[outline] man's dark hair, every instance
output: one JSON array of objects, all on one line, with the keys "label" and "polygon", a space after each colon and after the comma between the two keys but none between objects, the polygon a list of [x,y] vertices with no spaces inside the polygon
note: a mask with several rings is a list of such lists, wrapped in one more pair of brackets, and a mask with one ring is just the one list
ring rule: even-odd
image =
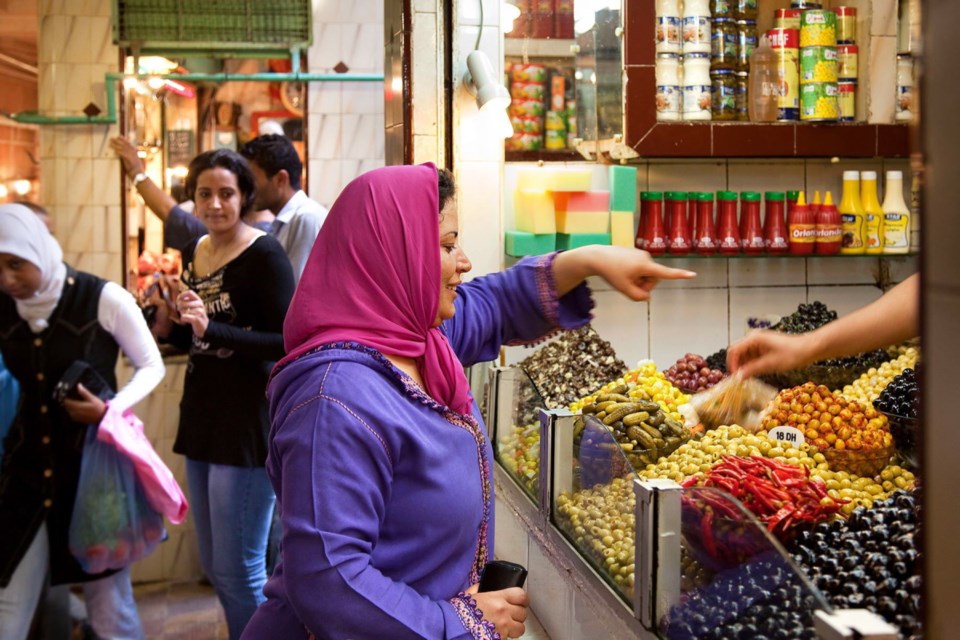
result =
[{"label": "man's dark hair", "polygon": [[24,200],[19,200],[12,203],[23,206],[29,209],[38,215],[45,216],[50,216],[49,212],[42,206],[32,202]]},{"label": "man's dark hair", "polygon": [[188,173],[185,182],[185,193],[188,199],[194,199],[199,175],[207,170],[215,168],[224,168],[235,175],[238,187],[241,193],[241,216],[249,213],[253,208],[256,190],[254,177],[246,160],[239,154],[229,149],[218,149],[199,154],[190,163]]},{"label": "man's dark hair", "polygon": [[450,199],[454,197],[456,193],[456,188],[453,174],[448,169],[442,168],[438,168],[438,180],[439,202],[439,207],[441,212]]},{"label": "man's dark hair", "polygon": [[298,192],[301,188],[302,163],[296,150],[291,141],[284,136],[276,134],[265,134],[252,139],[240,149],[240,154],[263,170],[267,177],[271,178],[281,170],[286,170],[289,176],[289,181],[292,188]]}]

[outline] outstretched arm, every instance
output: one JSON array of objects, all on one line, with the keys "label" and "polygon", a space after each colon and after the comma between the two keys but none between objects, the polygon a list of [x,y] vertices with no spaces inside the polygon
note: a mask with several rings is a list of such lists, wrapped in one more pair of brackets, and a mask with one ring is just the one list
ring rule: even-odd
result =
[{"label": "outstretched arm", "polygon": [[728,352],[728,368],[733,372],[739,371],[745,376],[794,369],[819,360],[855,354],[897,343],[919,334],[919,301],[920,291],[919,274],[914,274],[889,291],[878,300],[812,332],[798,335],[788,335],[770,331],[761,331],[752,333],[733,345]]},{"label": "outstretched arm", "polygon": [[648,300],[651,292],[661,279],[689,279],[695,277],[695,272],[663,266],[653,261],[647,252],[625,247],[597,245],[592,245],[563,252],[557,255],[553,263],[554,275],[558,295],[563,296],[590,276],[600,276],[616,289],[632,300],[643,301]]},{"label": "outstretched arm", "polygon": [[[172,208],[177,204],[175,199],[158,186],[149,177],[136,184],[136,189],[152,212],[165,222]],[[136,146],[123,137],[114,137],[109,143],[123,164],[124,171],[131,180],[138,174],[144,172],[145,168],[142,160],[138,155]]]}]

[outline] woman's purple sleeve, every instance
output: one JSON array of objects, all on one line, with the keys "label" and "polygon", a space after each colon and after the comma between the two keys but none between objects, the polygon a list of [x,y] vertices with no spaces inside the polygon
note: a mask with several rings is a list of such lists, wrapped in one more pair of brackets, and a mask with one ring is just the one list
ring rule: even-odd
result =
[{"label": "woman's purple sleeve", "polygon": [[480,277],[458,287],[458,296],[455,302],[456,316],[443,324],[443,329],[463,366],[496,359],[501,346],[534,343],[561,329],[566,330],[579,328],[590,321],[593,303],[588,286],[584,282],[559,299],[557,295],[553,271],[553,261],[557,253],[525,258],[512,267],[504,271]]}]

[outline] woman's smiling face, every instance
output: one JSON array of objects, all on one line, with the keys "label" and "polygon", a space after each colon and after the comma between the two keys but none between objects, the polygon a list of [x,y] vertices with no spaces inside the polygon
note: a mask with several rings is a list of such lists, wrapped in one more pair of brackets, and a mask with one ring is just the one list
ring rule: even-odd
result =
[{"label": "woman's smiling face", "polygon": [[461,282],[461,275],[471,270],[472,265],[464,252],[458,243],[459,233],[459,223],[455,198],[449,198],[440,213],[439,233],[440,237],[440,256],[441,272],[438,313],[434,321],[434,326],[438,326],[445,320],[452,318],[455,314],[454,301],[457,295],[456,288]]}]

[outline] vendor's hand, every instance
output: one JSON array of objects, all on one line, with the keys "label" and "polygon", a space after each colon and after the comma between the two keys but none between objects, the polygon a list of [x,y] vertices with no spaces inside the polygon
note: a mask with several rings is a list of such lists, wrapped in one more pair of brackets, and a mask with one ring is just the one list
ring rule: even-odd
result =
[{"label": "vendor's hand", "polygon": [[139,173],[144,172],[145,168],[142,159],[139,157],[137,147],[124,137],[115,137],[110,140],[110,145],[121,161],[125,171],[129,177],[133,177]]},{"label": "vendor's hand", "polygon": [[776,371],[787,371],[799,368],[816,359],[810,335],[791,335],[769,330],[754,331],[728,348],[727,356],[727,368],[732,373],[740,373],[744,378]]},{"label": "vendor's hand", "polygon": [[204,302],[196,292],[191,290],[186,290],[178,295],[176,299],[176,307],[179,314],[179,322],[182,324],[189,324],[193,330],[194,335],[201,338],[203,337],[209,324],[209,319],[206,312]]},{"label": "vendor's hand", "polygon": [[597,252],[593,259],[595,272],[623,294],[635,301],[649,300],[651,291],[656,287],[660,280],[689,279],[696,277],[696,273],[688,270],[672,268],[656,263],[646,251],[620,246],[600,246],[592,248]]},{"label": "vendor's hand", "polygon": [[505,639],[512,638],[518,638],[524,634],[525,630],[524,622],[527,616],[529,603],[527,594],[522,588],[518,587],[480,593],[476,584],[466,591],[473,597],[485,620],[493,623],[500,636]]},{"label": "vendor's hand", "polygon": [[105,402],[88,390],[81,384],[78,383],[76,391],[80,395],[80,399],[70,398],[64,399],[63,406],[72,420],[79,423],[96,425],[99,424],[106,412],[107,407]]}]

